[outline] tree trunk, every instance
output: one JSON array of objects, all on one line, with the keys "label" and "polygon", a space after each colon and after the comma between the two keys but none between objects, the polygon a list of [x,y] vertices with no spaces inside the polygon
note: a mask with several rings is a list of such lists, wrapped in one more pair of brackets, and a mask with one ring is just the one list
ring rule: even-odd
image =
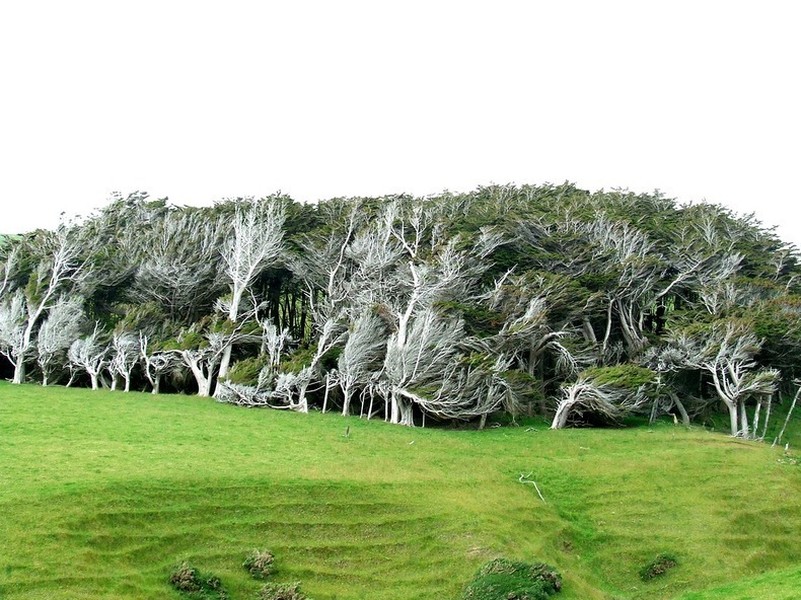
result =
[{"label": "tree trunk", "polygon": [[407,401],[398,393],[394,391],[391,394],[391,416],[390,421],[391,423],[409,426],[413,426],[413,408],[410,402]]},{"label": "tree trunk", "polygon": [[799,387],[795,394],[789,410],[784,421],[782,428],[779,433],[776,439],[774,440],[773,445],[781,442],[783,436],[797,402],[798,399],[801,394],[801,387]]},{"label": "tree trunk", "polygon": [[370,401],[368,411],[368,415],[367,419],[369,420],[372,418],[373,414],[374,397],[374,393],[372,387],[371,387],[369,392],[370,394]]},{"label": "tree trunk", "polygon": [[398,399],[397,394],[393,391],[391,394],[391,404],[390,417],[389,422],[393,424],[399,424],[399,414]]},{"label": "tree trunk", "polygon": [[12,383],[16,384],[20,384],[24,382],[25,378],[25,363],[21,355],[17,360],[15,367]]},{"label": "tree trunk", "polygon": [[745,404],[746,403],[742,400],[739,401],[740,424],[740,428],[739,435],[745,438],[749,438],[750,434]]},{"label": "tree trunk", "polygon": [[605,356],[606,352],[611,333],[612,325],[612,318],[613,304],[614,300],[610,300],[610,301],[607,307],[607,321],[606,328],[601,350]]},{"label": "tree trunk", "polygon": [[764,400],[760,399],[757,403],[756,409],[755,410],[751,429],[755,438],[757,436],[761,410]]},{"label": "tree trunk", "polygon": [[[772,402],[772,395],[767,397],[767,404],[766,409],[765,420],[762,433],[760,437],[759,436],[760,441],[764,440],[767,430],[771,414]],[[757,432],[755,428],[754,433],[756,437]]]},{"label": "tree trunk", "polygon": [[200,359],[193,356],[190,352],[185,350],[182,354],[185,363],[190,369],[196,381],[198,388],[198,396],[205,397],[210,397],[211,388],[211,373],[207,376],[200,364]]},{"label": "tree trunk", "polygon": [[224,378],[228,373],[231,357],[232,349],[232,345],[229,343],[224,350],[220,364],[218,375],[220,378]]},{"label": "tree trunk", "polygon": [[196,378],[198,386],[198,397],[210,397],[210,391],[211,383],[210,379],[202,375],[199,378],[196,373]]},{"label": "tree trunk", "polygon": [[151,380],[152,387],[152,391],[151,393],[155,395],[159,394],[160,382],[161,376],[162,375],[158,374]]},{"label": "tree trunk", "polygon": [[682,419],[682,424],[686,427],[690,427],[690,418],[683,404],[678,397],[674,392],[670,391],[669,394],[670,397],[680,414]]},{"label": "tree trunk", "polygon": [[91,389],[94,390],[98,390],[99,388],[99,384],[98,377],[97,373],[91,372],[90,371]]},{"label": "tree trunk", "polygon": [[413,407],[411,403],[404,401],[400,402],[400,413],[401,415],[400,424],[405,426],[414,427],[413,416]]},{"label": "tree trunk", "polygon": [[306,391],[310,382],[307,378],[300,386],[299,389],[299,393],[297,406],[295,410],[304,413],[308,413],[308,401],[306,397]]},{"label": "tree trunk", "polygon": [[597,342],[597,338],[589,318],[585,316],[582,321],[582,331],[585,341],[589,342],[596,346]]},{"label": "tree trunk", "polygon": [[736,403],[729,401],[725,402],[725,403],[729,412],[730,420],[731,436],[737,436],[738,432],[738,414],[737,407]]},{"label": "tree trunk", "polygon": [[343,403],[342,416],[348,416],[352,393],[351,386],[348,384],[346,384],[343,389]]},{"label": "tree trunk", "polygon": [[551,429],[560,429],[565,427],[568,419],[569,413],[575,401],[570,399],[568,399],[559,403],[551,425]]}]

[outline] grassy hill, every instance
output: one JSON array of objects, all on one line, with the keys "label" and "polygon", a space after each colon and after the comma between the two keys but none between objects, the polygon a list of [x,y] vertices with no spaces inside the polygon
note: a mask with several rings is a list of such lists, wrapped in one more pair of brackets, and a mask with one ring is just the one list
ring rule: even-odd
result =
[{"label": "grassy hill", "polygon": [[[0,598],[7,600],[64,598],[87,599],[179,599],[166,582],[171,567],[184,559],[221,577],[235,599],[254,598],[258,586],[240,566],[248,550],[269,548],[277,555],[276,581],[300,581],[314,600],[455,598],[482,563],[496,556],[549,562],[563,572],[565,600],[788,598],[801,581],[801,473],[795,458],[767,445],[736,440],[697,428],[687,431],[669,424],[631,429],[547,431],[546,425],[473,431],[411,429],[331,415],[244,410],[193,397],[98,392],[0,384]],[[637,574],[641,567],[661,551],[676,554],[680,565],[662,577],[644,583]],[[530,472],[546,500],[517,480]]]}]

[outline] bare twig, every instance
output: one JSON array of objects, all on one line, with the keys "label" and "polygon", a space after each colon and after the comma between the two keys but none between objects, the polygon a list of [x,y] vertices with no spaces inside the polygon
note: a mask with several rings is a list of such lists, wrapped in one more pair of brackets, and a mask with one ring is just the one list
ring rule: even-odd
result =
[{"label": "bare twig", "polygon": [[525,484],[529,484],[533,485],[539,497],[543,503],[547,504],[547,503],[542,494],[536,482],[536,481],[529,479],[532,474],[531,472],[526,475],[521,473],[519,478],[519,482]]}]

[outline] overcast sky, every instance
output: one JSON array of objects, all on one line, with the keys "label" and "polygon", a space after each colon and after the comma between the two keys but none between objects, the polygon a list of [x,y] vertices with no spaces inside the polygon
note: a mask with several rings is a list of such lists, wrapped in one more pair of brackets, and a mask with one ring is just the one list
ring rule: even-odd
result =
[{"label": "overcast sky", "polygon": [[800,36],[796,2],[499,1],[291,2],[76,1],[40,2],[0,2],[0,231],[11,232],[56,224],[60,212],[84,214],[104,204],[111,192],[143,190],[180,204],[206,204],[221,198],[283,191],[303,202],[343,195],[428,194],[443,190],[466,191],[485,183],[573,182],[588,189],[660,190],[684,202],[705,200],[728,205],[739,212],[754,212],[766,225],[780,225],[779,235],[801,246],[799,181],[801,127]]}]

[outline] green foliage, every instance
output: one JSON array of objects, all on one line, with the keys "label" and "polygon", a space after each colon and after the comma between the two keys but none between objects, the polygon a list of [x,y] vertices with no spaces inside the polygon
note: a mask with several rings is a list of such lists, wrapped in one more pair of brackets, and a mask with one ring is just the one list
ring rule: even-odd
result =
[{"label": "green foliage", "polygon": [[199,331],[186,331],[181,335],[177,341],[178,343],[178,348],[182,350],[201,348],[208,346],[208,342],[204,336]]},{"label": "green foliage", "polygon": [[262,370],[267,364],[269,360],[268,356],[261,354],[259,356],[246,358],[236,362],[231,368],[227,376],[227,381],[237,384],[252,386],[258,384],[259,375]]},{"label": "green foliage", "polygon": [[524,407],[532,407],[541,406],[546,400],[542,381],[526,372],[518,370],[508,370],[501,375],[517,398],[520,405]]},{"label": "green foliage", "polygon": [[269,583],[264,585],[260,590],[257,596],[258,600],[311,600],[307,595],[300,590],[300,583]]},{"label": "green foliage", "polygon": [[321,357],[320,363],[324,371],[329,371],[337,367],[337,362],[343,350],[341,346],[336,346],[332,348]]},{"label": "green foliage", "polygon": [[162,347],[166,350],[189,350],[209,347],[209,343],[203,332],[209,323],[210,319],[204,319],[194,324],[190,327],[183,329],[176,338],[165,340]]},{"label": "green foliage", "polygon": [[248,554],[243,563],[243,567],[248,571],[253,578],[258,579],[264,579],[274,572],[274,556],[270,551],[264,550],[254,550]]},{"label": "green foliage", "polygon": [[597,367],[592,367],[586,370],[582,374],[583,377],[590,379],[598,385],[609,385],[621,389],[632,391],[637,391],[640,387],[649,385],[654,382],[656,374],[650,369],[629,363],[625,363],[611,366]]},{"label": "green foliage", "polygon": [[184,562],[174,568],[169,577],[169,584],[187,598],[193,600],[228,600],[228,594],[218,577],[211,575],[207,575],[202,573],[187,563]]},{"label": "green foliage", "polygon": [[552,567],[543,563],[528,563],[497,558],[483,565],[471,583],[466,588],[462,596],[463,600],[546,600],[561,590],[562,584],[561,575]]},{"label": "green foliage", "polygon": [[647,581],[663,575],[678,565],[678,561],[674,554],[667,553],[661,553],[642,567],[639,573],[640,577],[643,581]]},{"label": "green foliage", "polygon": [[282,362],[280,366],[280,371],[286,373],[296,373],[311,365],[316,350],[312,347],[306,346],[301,346],[296,349],[287,356]]},{"label": "green foliage", "polygon": [[750,308],[748,314],[752,320],[754,333],[763,341],[759,356],[761,362],[786,371],[786,378],[790,379],[801,374],[801,296],[784,294],[776,297],[758,302],[755,306]]},{"label": "green foliage", "polygon": [[[171,326],[165,313],[163,305],[159,302],[151,301],[151,302],[119,304],[116,308],[121,314],[115,328],[116,333],[127,331],[134,332],[141,331],[151,336],[161,339],[170,335]],[[156,340],[150,342],[150,349],[158,349]]]},{"label": "green foliage", "polygon": [[464,321],[465,329],[468,334],[483,337],[496,333],[503,325],[503,316],[496,311],[492,311],[479,305],[467,303],[455,300],[437,302],[435,306],[444,315],[456,317],[461,317]]}]

